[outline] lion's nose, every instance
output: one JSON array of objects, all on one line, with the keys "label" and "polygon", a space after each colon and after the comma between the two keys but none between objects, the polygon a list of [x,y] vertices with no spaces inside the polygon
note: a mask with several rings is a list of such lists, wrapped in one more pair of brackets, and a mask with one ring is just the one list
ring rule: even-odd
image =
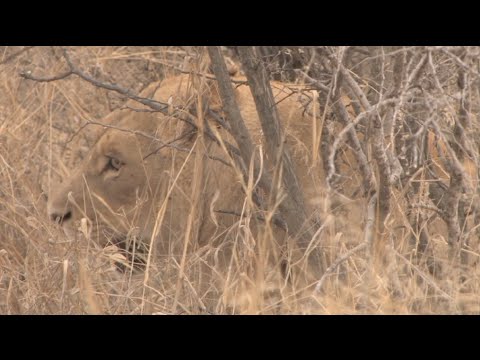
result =
[{"label": "lion's nose", "polygon": [[63,213],[63,214],[56,212],[51,212],[50,215],[50,219],[55,222],[61,225],[63,224],[63,222],[71,218],[72,217],[72,213],[70,210]]}]

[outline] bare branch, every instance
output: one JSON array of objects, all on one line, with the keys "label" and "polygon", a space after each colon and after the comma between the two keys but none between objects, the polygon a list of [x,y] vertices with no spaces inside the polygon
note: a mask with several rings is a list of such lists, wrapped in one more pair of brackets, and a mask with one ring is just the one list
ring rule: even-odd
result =
[{"label": "bare branch", "polygon": [[253,48],[251,47],[237,47],[247,79],[252,93],[263,130],[266,147],[267,156],[272,164],[281,164],[283,176],[282,183],[287,193],[289,201],[285,202],[285,206],[288,208],[285,215],[293,233],[300,236],[300,243],[302,247],[307,247],[312,238],[306,227],[307,216],[303,196],[283,134],[272,91],[268,75],[263,65],[259,60]]},{"label": "bare branch", "polygon": [[395,98],[396,99],[386,99],[372,106],[369,111],[365,111],[361,113],[353,120],[349,124],[343,128],[341,132],[336,135],[334,143],[332,145],[332,149],[329,156],[328,163],[329,170],[327,176],[327,182],[331,181],[331,180],[336,172],[335,167],[334,161],[335,155],[339,148],[345,141],[345,137],[351,129],[352,129],[372,113],[378,111],[383,107],[388,105],[397,103],[400,100]]},{"label": "bare branch", "polygon": [[326,270],[320,279],[317,283],[315,287],[315,294],[320,294],[321,292],[322,287],[327,277],[333,273],[338,267],[340,265],[347,260],[352,256],[358,252],[367,248],[367,243],[363,242],[348,251],[343,255],[335,260]]},{"label": "bare branch", "polygon": [[32,80],[38,82],[50,82],[64,79],[74,74],[75,73],[71,71],[67,71],[61,74],[49,77],[43,77],[33,76],[30,71],[26,71],[28,72],[21,72],[19,75],[25,79],[30,80]]},{"label": "bare branch", "polygon": [[[349,142],[356,157],[363,179],[363,186],[364,194],[367,194],[376,188],[376,182],[373,171],[362,148],[354,127],[350,128],[347,133]],[[340,72],[337,76],[336,89],[331,94],[333,107],[336,114],[345,127],[349,125],[351,121],[349,114],[341,98],[341,90],[343,83],[343,77]]]},{"label": "bare branch", "polygon": [[246,127],[239,109],[236,103],[235,96],[224,60],[221,51],[218,47],[208,47],[208,51],[210,56],[214,73],[218,81],[219,91],[222,98],[223,106],[225,112],[229,120],[228,122],[233,131],[233,133],[237,135],[236,139],[240,152],[245,164],[249,164],[253,154],[254,144]]},{"label": "bare branch", "polygon": [[438,286],[435,282],[429,275],[422,271],[410,261],[405,257],[401,254],[399,252],[395,251],[396,255],[401,259],[410,267],[417,272],[422,279],[440,294],[444,297],[449,300],[453,300],[453,297],[450,295],[445,291]]},{"label": "bare branch", "polygon": [[[254,144],[246,127],[235,99],[235,94],[230,81],[230,77],[220,49],[217,47],[209,47],[207,48],[212,64],[212,69],[218,81],[218,86],[223,105],[223,109],[227,115],[229,127],[233,130],[231,132],[234,137],[239,149],[239,155],[242,161],[238,167],[243,170],[244,177],[248,177],[246,171],[248,164],[250,164],[254,158]],[[259,161],[253,161],[255,179],[260,173],[260,187],[267,191],[272,183],[269,174],[262,168],[258,166]],[[265,209],[265,204],[261,201],[261,197],[257,193],[257,189],[254,189],[254,200],[260,208]],[[284,220],[278,218],[275,214],[273,218],[274,223],[280,223],[285,225]],[[279,207],[282,217],[284,213],[282,206]],[[287,221],[286,225],[287,229],[290,224]]]}]

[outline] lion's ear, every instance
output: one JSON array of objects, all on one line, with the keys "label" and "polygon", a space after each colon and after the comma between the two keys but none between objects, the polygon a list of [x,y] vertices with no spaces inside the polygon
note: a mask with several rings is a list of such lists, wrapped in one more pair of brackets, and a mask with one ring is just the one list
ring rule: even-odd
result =
[{"label": "lion's ear", "polygon": [[227,69],[228,71],[230,76],[233,77],[239,75],[239,69],[240,71],[239,65],[237,65],[234,61],[227,57],[226,58]]},{"label": "lion's ear", "polygon": [[[225,61],[229,75],[232,77],[239,76],[240,74],[240,66],[233,61],[230,57],[226,56],[224,56]],[[213,74],[212,64],[210,63],[208,67],[208,72],[211,74]]]}]

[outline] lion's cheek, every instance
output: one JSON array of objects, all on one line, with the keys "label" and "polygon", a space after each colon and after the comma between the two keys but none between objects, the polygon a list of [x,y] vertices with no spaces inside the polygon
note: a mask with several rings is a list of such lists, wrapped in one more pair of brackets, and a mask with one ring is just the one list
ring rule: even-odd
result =
[{"label": "lion's cheek", "polygon": [[104,187],[107,193],[109,198],[116,199],[120,199],[119,202],[125,204],[135,203],[136,198],[144,187],[145,180],[139,181],[139,179],[134,176],[130,174],[122,174],[122,176],[106,181]]}]

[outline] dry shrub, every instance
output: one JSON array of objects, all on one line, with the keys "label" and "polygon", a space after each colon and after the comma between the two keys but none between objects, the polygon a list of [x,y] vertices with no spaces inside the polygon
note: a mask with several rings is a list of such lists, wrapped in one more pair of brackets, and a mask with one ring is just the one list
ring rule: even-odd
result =
[{"label": "dry shrub", "polygon": [[[217,265],[222,246],[213,238],[210,245],[190,250],[182,263],[174,256],[151,259],[147,272],[129,271],[128,260],[115,246],[101,247],[91,239],[86,228],[80,228],[76,239],[68,239],[46,216],[46,198],[53,183],[69,175],[95,141],[95,134],[87,128],[78,132],[86,120],[99,120],[116,108],[124,106],[127,99],[72,76],[62,80],[42,83],[22,79],[18,74],[29,71],[37,76],[51,76],[66,71],[61,49],[46,47],[2,47],[0,56],[0,314],[123,314],[146,313],[166,314],[239,313],[318,313],[325,314],[358,313],[397,314],[478,313],[480,309],[480,293],[476,223],[473,216],[468,216],[464,228],[468,230],[470,260],[466,263],[459,263],[451,259],[447,225],[435,213],[427,192],[431,179],[423,172],[400,187],[393,188],[390,212],[385,222],[383,238],[388,240],[390,258],[382,264],[373,265],[368,248],[364,247],[353,253],[348,252],[364,241],[368,205],[360,190],[362,182],[359,168],[347,146],[343,146],[335,160],[343,176],[337,179],[337,189],[347,197],[328,201],[322,196],[312,200],[325,210],[321,241],[328,264],[335,265],[321,280],[323,286],[314,293],[290,286],[276,267],[271,267],[261,250],[268,251],[272,235],[268,227],[257,235],[248,231],[251,215],[240,218],[229,230],[234,241],[234,254],[226,268]],[[70,56],[80,68],[99,80],[117,84],[138,93],[149,84],[186,65],[191,48],[123,47],[69,47]],[[425,218],[423,225],[429,232],[428,251],[419,252],[420,230],[412,226],[412,217]],[[458,108],[446,106],[438,121],[443,130],[452,128],[449,119],[458,115]],[[440,73],[440,82],[455,88],[456,71]],[[208,289],[197,289],[193,284],[204,275],[213,278]],[[414,200],[419,205],[413,212],[405,195],[412,187],[416,184]],[[330,127],[330,144],[342,127],[335,121]],[[360,141],[367,139],[368,131],[361,122]],[[438,177],[447,185],[450,179],[447,171]],[[476,114],[477,99],[472,94],[472,114]],[[477,131],[477,117],[472,118],[472,131]],[[476,198],[469,197],[466,206],[471,206]],[[124,272],[118,271],[118,263],[124,263]],[[343,183],[356,184],[347,189]],[[476,171],[476,158],[472,167]]]}]

